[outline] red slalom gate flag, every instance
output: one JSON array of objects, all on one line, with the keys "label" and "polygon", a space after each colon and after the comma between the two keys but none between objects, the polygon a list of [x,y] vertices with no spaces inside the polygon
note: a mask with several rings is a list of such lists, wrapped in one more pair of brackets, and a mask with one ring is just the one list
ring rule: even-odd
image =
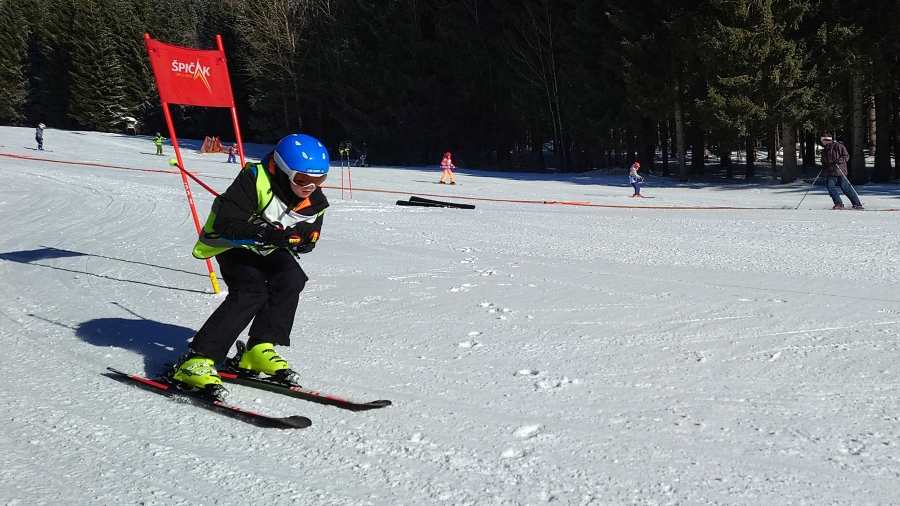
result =
[{"label": "red slalom gate flag", "polygon": [[[182,157],[169,108],[169,104],[177,104],[207,107],[230,108],[242,167],[244,166],[244,156],[241,138],[221,36],[216,36],[218,50],[202,50],[170,45],[153,39],[146,32],[144,37],[176,157],[170,164],[179,166],[187,198],[198,234],[202,233],[202,227],[194,203]],[[215,294],[220,292],[218,282],[210,259],[206,258],[206,262]]]},{"label": "red slalom gate flag", "polygon": [[146,35],[145,40],[160,96],[162,102],[175,104],[231,108],[235,107],[224,51],[220,50],[202,50],[169,45],[153,39]]}]

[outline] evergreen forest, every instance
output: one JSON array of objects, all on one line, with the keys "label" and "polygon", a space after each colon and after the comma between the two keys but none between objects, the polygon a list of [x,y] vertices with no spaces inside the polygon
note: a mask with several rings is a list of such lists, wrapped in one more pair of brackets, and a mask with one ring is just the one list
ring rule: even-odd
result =
[{"label": "evergreen forest", "polygon": [[[789,183],[815,164],[818,136],[829,131],[851,151],[851,183],[883,182],[900,177],[891,153],[900,145],[900,8],[898,0],[378,0],[0,0],[0,123],[77,130],[124,132],[123,116],[139,119],[138,134],[167,132],[143,36],[186,47],[215,49],[217,33],[222,35],[244,141],[273,143],[287,133],[303,132],[321,139],[337,157],[337,145],[351,141],[354,154],[365,151],[373,164],[435,165],[444,151],[452,150],[457,166],[495,170],[573,172],[651,162],[658,148],[663,154],[662,172],[685,181],[705,171],[704,157],[687,153],[708,153],[729,176],[773,177],[779,150],[785,159],[777,164],[779,181]],[[235,139],[229,110],[179,106],[172,108],[179,137]],[[874,170],[865,170],[865,155],[875,156]]]}]

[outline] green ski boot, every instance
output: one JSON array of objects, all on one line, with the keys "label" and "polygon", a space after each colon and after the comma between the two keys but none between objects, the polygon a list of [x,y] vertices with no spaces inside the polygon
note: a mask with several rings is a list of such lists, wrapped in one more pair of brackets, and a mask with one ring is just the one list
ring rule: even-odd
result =
[{"label": "green ski boot", "polygon": [[203,356],[191,353],[190,355],[183,355],[175,369],[172,379],[180,384],[196,390],[205,391],[214,396],[221,399],[225,397],[228,392],[222,385],[222,380],[215,367],[213,360]]},{"label": "green ski boot", "polygon": [[236,366],[239,369],[253,373],[262,373],[284,382],[289,383],[295,386],[299,386],[299,375],[290,369],[286,360],[278,355],[274,349],[274,345],[270,343],[260,343],[247,350],[245,345],[241,340],[236,343],[239,360]]}]

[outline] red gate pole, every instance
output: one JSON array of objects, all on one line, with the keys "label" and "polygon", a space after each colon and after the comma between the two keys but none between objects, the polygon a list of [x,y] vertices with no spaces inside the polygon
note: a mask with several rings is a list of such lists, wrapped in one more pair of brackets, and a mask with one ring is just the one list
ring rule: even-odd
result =
[{"label": "red gate pole", "polygon": [[[233,102],[233,95],[232,98],[232,105],[230,109],[235,133],[238,146],[238,150],[241,162],[241,170],[245,165],[245,158],[240,130],[238,124],[236,108]],[[218,49],[224,57],[224,46],[220,35],[216,33],[216,38]]]},{"label": "red gate pole", "polygon": [[[185,175],[185,170],[183,160],[181,155],[167,101],[162,103],[164,114],[169,130],[181,175],[192,215],[198,235],[203,232],[196,209],[188,179]],[[214,269],[212,265],[211,259],[207,258],[206,262],[208,269],[214,292],[216,294],[220,293],[220,289]]]}]

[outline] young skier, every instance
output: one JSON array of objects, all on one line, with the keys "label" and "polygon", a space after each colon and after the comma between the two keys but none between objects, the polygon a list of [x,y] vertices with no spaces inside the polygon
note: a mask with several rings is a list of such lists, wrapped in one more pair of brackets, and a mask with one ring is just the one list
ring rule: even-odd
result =
[{"label": "young skier", "polygon": [[227,163],[237,163],[236,158],[236,152],[237,152],[235,144],[232,144],[229,149]]},{"label": "young skier", "polygon": [[154,142],[156,146],[156,155],[163,155],[163,151],[162,147],[164,138],[161,136],[160,132],[156,132]]},{"label": "young skier", "polygon": [[632,186],[634,190],[633,198],[644,198],[640,193],[640,183],[643,182],[643,177],[638,174],[640,167],[640,162],[634,162],[630,168],[629,177],[629,181]]},{"label": "young skier", "polygon": [[455,185],[454,177],[452,169],[456,168],[452,161],[451,157],[451,153],[449,151],[445,153],[440,165],[443,172],[439,182],[441,184],[446,184],[444,180],[449,174],[449,184]]},{"label": "young skier", "polygon": [[330,160],[327,150],[318,140],[304,134],[292,134],[282,139],[273,151],[258,164],[248,164],[224,193],[215,199],[209,216],[192,253],[197,259],[216,257],[229,294],[195,335],[189,346],[189,353],[180,357],[170,378],[180,386],[205,392],[220,399],[227,395],[215,365],[224,362],[228,352],[244,328],[250,325],[246,347],[238,345],[238,354],[226,363],[231,368],[244,373],[268,375],[285,382],[297,384],[298,376],[275,350],[274,346],[288,346],[300,295],[308,278],[294,256],[312,251],[318,239],[328,201],[320,188],[327,175]]},{"label": "young skier", "polygon": [[36,129],[35,136],[36,141],[38,145],[37,149],[42,151],[44,150],[43,145],[43,134],[45,127],[44,123],[39,123]]}]

